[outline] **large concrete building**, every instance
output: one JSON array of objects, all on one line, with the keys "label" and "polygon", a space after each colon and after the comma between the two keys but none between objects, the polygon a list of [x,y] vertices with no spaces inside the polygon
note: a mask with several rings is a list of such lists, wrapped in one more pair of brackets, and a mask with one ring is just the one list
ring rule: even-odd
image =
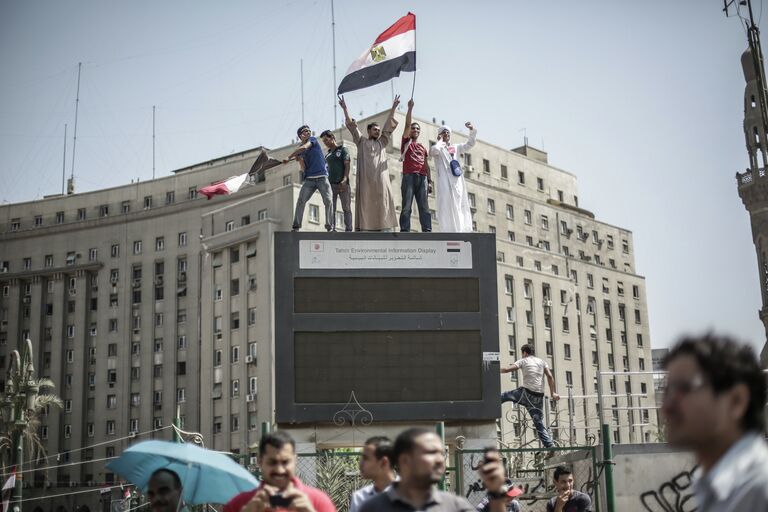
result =
[{"label": "large concrete building", "polygon": [[[248,454],[248,446],[260,438],[262,424],[272,424],[274,411],[273,366],[274,320],[273,233],[289,230],[300,184],[297,165],[280,166],[236,194],[208,201],[195,192],[200,186],[248,171],[261,147],[178,170],[168,177],[113,188],[0,206],[0,364],[7,365],[11,351],[27,336],[34,342],[37,374],[52,378],[66,407],[44,416],[40,434],[51,458],[42,465],[59,467],[27,476],[28,485],[35,488],[104,485],[115,481],[102,460],[117,455],[134,439],[149,435],[170,438],[170,425],[178,413],[184,430],[201,432],[208,447]],[[501,364],[506,367],[520,357],[520,347],[527,342],[552,366],[562,401],[548,404],[547,417],[556,438],[564,446],[596,442],[601,411],[611,427],[614,442],[647,442],[655,438],[653,382],[651,356],[644,277],[636,272],[632,232],[601,221],[579,205],[576,176],[549,164],[547,154],[527,145],[511,151],[479,140],[464,163],[476,231],[496,233]],[[293,429],[303,450],[360,443],[365,436],[322,425]],[[538,446],[528,415],[506,404],[498,427],[502,442],[509,446]],[[497,436],[493,426],[447,426],[446,438],[490,439]],[[303,230],[323,230],[322,203],[316,194],[307,206]],[[390,145],[390,170],[393,189],[399,199],[399,132]],[[620,373],[603,377],[604,411],[597,404],[598,371]],[[423,121],[422,142],[436,140],[437,124]],[[502,391],[519,386],[515,373],[502,376]],[[363,431],[395,433],[399,426],[373,424]],[[87,494],[65,498],[66,510],[85,502]],[[287,146],[269,153],[280,159],[294,148]]]}]

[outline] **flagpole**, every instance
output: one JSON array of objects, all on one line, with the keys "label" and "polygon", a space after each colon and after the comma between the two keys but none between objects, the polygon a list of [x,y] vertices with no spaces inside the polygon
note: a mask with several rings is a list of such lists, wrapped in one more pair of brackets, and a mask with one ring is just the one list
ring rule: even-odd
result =
[{"label": "flagpole", "polygon": [[414,71],[412,89],[411,98],[412,100],[414,96],[416,77],[416,70],[417,70],[415,61],[416,57],[417,31],[416,32],[415,19],[415,15],[414,18]]}]

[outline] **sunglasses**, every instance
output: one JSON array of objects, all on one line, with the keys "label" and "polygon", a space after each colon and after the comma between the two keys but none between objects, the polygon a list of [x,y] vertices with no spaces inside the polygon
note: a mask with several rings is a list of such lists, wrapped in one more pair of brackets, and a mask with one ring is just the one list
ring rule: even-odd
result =
[{"label": "sunglasses", "polygon": [[697,375],[692,378],[687,380],[668,380],[661,388],[662,395],[666,397],[678,394],[682,396],[685,396],[704,387],[706,383],[700,375]]}]

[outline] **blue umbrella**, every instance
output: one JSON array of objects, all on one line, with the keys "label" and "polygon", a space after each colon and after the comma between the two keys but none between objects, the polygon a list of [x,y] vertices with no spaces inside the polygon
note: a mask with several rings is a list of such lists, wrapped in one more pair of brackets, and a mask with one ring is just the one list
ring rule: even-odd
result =
[{"label": "blue umbrella", "polygon": [[193,505],[207,503],[226,503],[238,493],[251,490],[258,486],[258,480],[245,469],[224,453],[208,450],[189,443],[180,443],[152,440],[138,443],[125,450],[119,458],[108,463],[106,467],[146,492],[151,474],[160,469],[167,469],[176,473],[181,480],[183,488],[182,498],[188,504]]}]

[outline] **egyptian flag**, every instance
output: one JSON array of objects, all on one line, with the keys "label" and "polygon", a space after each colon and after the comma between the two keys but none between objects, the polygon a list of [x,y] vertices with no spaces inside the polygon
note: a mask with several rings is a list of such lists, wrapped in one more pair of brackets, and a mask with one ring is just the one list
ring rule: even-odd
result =
[{"label": "egyptian flag", "polygon": [[245,183],[249,176],[254,177],[257,182],[264,181],[265,177],[264,172],[268,169],[281,165],[281,161],[268,157],[266,151],[262,150],[254,163],[248,173],[231,177],[225,180],[214,183],[198,190],[198,192],[206,196],[209,200],[215,195],[228,195],[238,191]]},{"label": "egyptian flag", "polygon": [[416,56],[415,15],[409,12],[406,16],[401,18],[379,36],[369,48],[351,64],[346,75],[339,85],[338,94],[344,93],[364,88],[384,82],[400,75],[400,71],[415,72],[416,68]]},{"label": "egyptian flag", "polygon": [[228,195],[238,191],[243,185],[248,177],[248,173],[237,176],[234,176],[222,181],[214,183],[208,186],[200,188],[198,192],[206,196],[209,201],[214,195]]},{"label": "egyptian flag", "polygon": [[5,483],[2,488],[2,512],[7,512],[9,509],[10,501],[16,482],[16,471],[14,467],[11,474]]}]

